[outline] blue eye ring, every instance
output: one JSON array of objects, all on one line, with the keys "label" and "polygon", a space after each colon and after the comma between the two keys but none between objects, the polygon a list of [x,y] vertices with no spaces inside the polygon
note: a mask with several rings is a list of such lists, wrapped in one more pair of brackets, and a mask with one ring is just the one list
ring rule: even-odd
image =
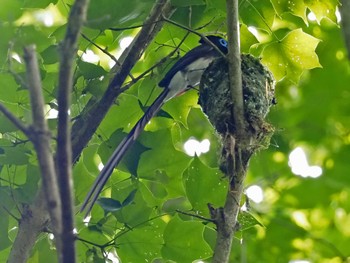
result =
[{"label": "blue eye ring", "polygon": [[227,47],[228,44],[226,40],[221,38],[220,37],[219,42],[223,47]]}]

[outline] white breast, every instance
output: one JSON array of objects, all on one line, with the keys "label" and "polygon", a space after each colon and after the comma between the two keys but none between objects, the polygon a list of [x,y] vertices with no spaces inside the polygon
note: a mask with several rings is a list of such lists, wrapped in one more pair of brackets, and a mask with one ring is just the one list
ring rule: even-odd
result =
[{"label": "white breast", "polygon": [[202,75],[204,71],[214,59],[214,57],[203,57],[198,59],[189,65],[183,70],[177,72],[173,77],[170,82],[168,87],[170,91],[167,96],[166,100],[168,100],[175,96],[182,91],[183,91],[189,88],[197,86],[199,83]]}]

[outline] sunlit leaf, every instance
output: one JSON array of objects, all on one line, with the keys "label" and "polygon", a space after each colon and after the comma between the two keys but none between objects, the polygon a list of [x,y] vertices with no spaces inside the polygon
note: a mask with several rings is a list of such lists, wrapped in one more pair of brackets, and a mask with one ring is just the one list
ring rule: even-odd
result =
[{"label": "sunlit leaf", "polygon": [[257,28],[265,30],[267,32],[271,32],[272,25],[274,20],[274,17],[276,13],[270,1],[268,0],[251,1],[241,0],[239,3],[239,12],[242,19],[247,26],[253,26]]},{"label": "sunlit leaf", "polygon": [[339,2],[338,0],[304,0],[304,1],[307,6],[315,15],[318,22],[319,22],[324,18],[328,18],[334,22],[336,22],[337,21],[336,14],[335,15],[336,8]]},{"label": "sunlit leaf", "polygon": [[308,23],[306,13],[307,7],[304,0],[296,0],[292,1],[286,0],[271,0],[272,3],[275,9],[279,15],[283,15],[285,12],[289,12],[294,15],[302,18],[306,24]]},{"label": "sunlit leaf", "polygon": [[319,40],[308,34],[304,33],[301,29],[297,29],[290,32],[280,41],[268,45],[264,50],[262,54],[262,61],[272,72],[277,81],[287,77],[297,82],[303,70],[321,67],[315,50],[320,40]]},{"label": "sunlit leaf", "polygon": [[239,228],[240,231],[244,231],[252,227],[257,225],[262,226],[263,226],[252,214],[246,211],[241,211],[238,216]]}]

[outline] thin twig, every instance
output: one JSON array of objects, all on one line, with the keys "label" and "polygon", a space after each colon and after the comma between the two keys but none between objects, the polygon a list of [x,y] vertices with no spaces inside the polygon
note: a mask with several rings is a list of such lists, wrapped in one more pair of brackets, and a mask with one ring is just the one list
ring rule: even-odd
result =
[{"label": "thin twig", "polygon": [[197,214],[190,213],[186,212],[176,209],[175,211],[184,215],[185,215],[197,218],[204,221],[215,223],[215,219],[214,221],[213,219],[204,217]]},{"label": "thin twig", "polygon": [[[88,38],[85,34],[81,33],[81,36],[85,39],[91,44],[94,46],[109,57],[119,66],[121,66],[121,64],[117,58],[107,51],[98,45]],[[129,73],[129,77],[133,80],[134,80],[133,74]]]},{"label": "thin twig", "polygon": [[164,17],[163,16],[163,20],[178,27],[183,29],[196,35],[202,38],[205,42],[213,47],[222,57],[226,57],[226,55],[214,44],[207,39],[205,35],[202,34],[197,32],[198,29],[192,29],[188,27],[182,25],[176,22],[171,20]]}]

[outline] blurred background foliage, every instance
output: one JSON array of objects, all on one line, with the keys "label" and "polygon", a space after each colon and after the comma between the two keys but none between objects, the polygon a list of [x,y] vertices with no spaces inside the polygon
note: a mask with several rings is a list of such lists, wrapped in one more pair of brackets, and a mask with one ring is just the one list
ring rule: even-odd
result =
[{"label": "blurred background foliage", "polygon": [[[254,156],[250,164],[246,186],[246,198],[240,218],[242,230],[237,233],[232,250],[232,262],[333,262],[349,262],[350,232],[349,173],[350,143],[350,70],[343,42],[336,0],[309,1],[263,0],[256,1],[240,0],[241,51],[259,57],[275,76],[277,105],[273,108],[267,118],[276,128],[270,147]],[[217,166],[217,154],[220,149],[220,143],[214,130],[197,105],[197,91],[191,91],[167,103],[157,117],[149,124],[136,145],[114,173],[102,195],[115,199],[116,203],[109,204],[102,201],[93,210],[89,224],[84,223],[81,215],[77,214],[78,250],[79,262],[105,262],[107,256],[115,263],[120,256],[121,262],[191,262],[210,261],[215,240],[215,225],[175,211],[181,210],[209,218],[207,203],[219,206],[223,204],[226,191],[226,182]],[[38,52],[48,120],[54,134],[56,126],[56,96],[59,44],[64,35],[71,0],[39,0],[35,1],[0,0],[0,101],[22,120],[29,123],[31,118],[28,92],[25,83],[25,69],[21,52],[25,45],[35,44]],[[101,163],[106,161],[116,145],[130,129],[159,92],[157,83],[176,59],[198,44],[198,36],[190,34],[181,46],[180,51],[157,67],[118,98],[74,168],[75,193],[77,209],[99,171]],[[32,202],[40,180],[35,153],[32,144],[0,113],[0,261],[5,262],[16,233],[22,204]],[[117,58],[136,35],[154,3],[154,0],[91,0],[87,22],[82,33],[94,43]],[[112,72],[113,60],[83,37],[80,41],[74,76],[74,90],[71,117],[78,117],[89,99],[102,96]],[[172,4],[177,8],[170,20],[205,34],[226,33],[226,6],[224,0],[173,0]],[[130,74],[137,76],[167,56],[183,38],[187,32],[173,24],[166,23]],[[53,246],[50,234],[41,234],[29,262],[56,262],[51,252]],[[190,139],[198,146],[204,146],[203,153],[186,152],[184,145]],[[104,211],[109,205],[114,209],[112,213]]]}]

